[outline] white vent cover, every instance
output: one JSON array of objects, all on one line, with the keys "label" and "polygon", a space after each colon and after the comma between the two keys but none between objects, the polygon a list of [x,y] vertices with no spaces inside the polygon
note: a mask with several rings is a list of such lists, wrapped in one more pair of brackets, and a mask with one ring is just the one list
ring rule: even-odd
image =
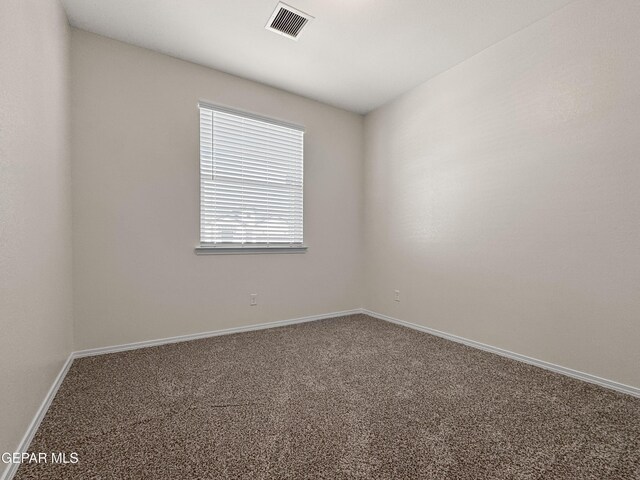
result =
[{"label": "white vent cover", "polygon": [[296,40],[297,40],[303,28],[313,17],[292,7],[280,2],[276,7],[271,17],[267,23],[265,28],[283,36]]}]

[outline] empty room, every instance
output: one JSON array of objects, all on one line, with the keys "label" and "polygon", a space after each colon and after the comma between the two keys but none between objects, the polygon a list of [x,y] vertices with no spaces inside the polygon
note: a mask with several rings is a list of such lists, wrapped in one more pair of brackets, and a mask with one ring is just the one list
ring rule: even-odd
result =
[{"label": "empty room", "polygon": [[640,480],[640,0],[285,0],[0,0],[0,479],[178,479],[495,479]]}]

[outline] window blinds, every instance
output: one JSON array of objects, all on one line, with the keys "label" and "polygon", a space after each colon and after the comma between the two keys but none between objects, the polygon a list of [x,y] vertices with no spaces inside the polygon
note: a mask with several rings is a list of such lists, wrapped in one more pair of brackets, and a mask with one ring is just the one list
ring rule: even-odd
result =
[{"label": "window blinds", "polygon": [[217,107],[200,104],[200,184],[201,212],[200,241],[204,246],[266,247],[299,246],[303,244],[303,132],[301,128]]}]

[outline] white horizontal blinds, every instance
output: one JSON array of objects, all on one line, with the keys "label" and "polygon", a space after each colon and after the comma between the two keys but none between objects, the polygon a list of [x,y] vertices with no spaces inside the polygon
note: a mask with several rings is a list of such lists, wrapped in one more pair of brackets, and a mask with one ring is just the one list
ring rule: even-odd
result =
[{"label": "white horizontal blinds", "polygon": [[225,110],[201,105],[200,116],[201,244],[248,246],[262,245],[281,246],[285,245],[300,246],[303,242],[303,132],[299,129]]}]

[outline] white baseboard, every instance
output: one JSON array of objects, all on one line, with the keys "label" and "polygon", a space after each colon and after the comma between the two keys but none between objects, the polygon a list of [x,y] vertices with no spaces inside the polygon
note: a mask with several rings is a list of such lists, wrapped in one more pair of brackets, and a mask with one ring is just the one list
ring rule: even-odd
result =
[{"label": "white baseboard", "polygon": [[[26,452],[38,428],[66,375],[74,359],[161,345],[236,333],[266,329],[356,314],[365,314],[375,318],[397,324],[496,354],[581,380],[634,396],[640,398],[640,388],[627,385],[519,354],[423,326],[401,320],[365,309],[359,308],[348,310],[285,320],[251,325],[193,334],[85,350],[74,352],[70,354],[35,415],[18,447],[18,452]],[[20,464],[7,464],[0,480],[10,480],[15,474]]]},{"label": "white baseboard", "polygon": [[637,397],[640,397],[640,388],[635,387],[599,377],[594,375],[572,369],[523,355],[479,342],[444,332],[420,325],[401,320],[365,309],[362,309],[362,313],[378,319],[386,321],[427,333],[449,340],[519,361],[574,378]]},{"label": "white baseboard", "polygon": [[[21,452],[28,451],[29,446],[69,369],[74,359],[79,358],[118,352],[187,341],[217,336],[272,328],[309,322],[319,320],[363,313],[361,308],[309,316],[291,319],[231,328],[200,333],[146,341],[72,352],[69,356],[48,392],[44,400],[38,409],[16,451]],[[0,480],[11,480],[20,466],[19,464],[8,464],[0,477]]]},{"label": "white baseboard", "polygon": [[[16,451],[19,452],[26,452],[56,394],[66,375],[73,361],[73,353],[71,353],[65,362],[50,388],[29,425],[25,434],[20,442]],[[10,463],[5,466],[5,469],[0,479],[5,480],[10,480],[14,476],[20,465],[19,463]]]},{"label": "white baseboard", "polygon": [[338,317],[362,313],[362,309],[358,308],[356,309],[348,310],[284,320],[231,328],[206,332],[178,336],[152,340],[131,343],[113,346],[77,351],[73,353],[73,358],[80,358],[137,349],[187,341],[223,335],[273,328],[325,319]]}]

